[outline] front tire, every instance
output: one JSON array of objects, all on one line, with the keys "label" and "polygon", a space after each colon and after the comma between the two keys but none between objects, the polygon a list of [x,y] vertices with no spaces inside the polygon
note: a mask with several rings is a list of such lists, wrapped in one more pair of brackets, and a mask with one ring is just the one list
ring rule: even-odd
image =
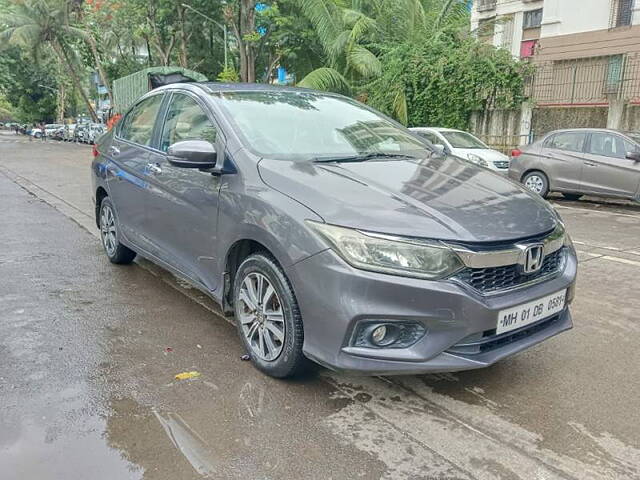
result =
[{"label": "front tire", "polygon": [[549,181],[547,177],[543,172],[539,171],[533,171],[528,173],[523,177],[522,182],[525,187],[529,190],[540,195],[541,197],[546,198],[549,192]]},{"label": "front tire", "polygon": [[103,247],[107,256],[112,263],[117,264],[129,264],[136,258],[136,252],[121,244],[119,240],[118,224],[113,205],[107,196],[101,200],[99,220],[100,228],[100,234]]},{"label": "front tire", "polygon": [[255,367],[272,377],[281,378],[293,376],[304,370],[307,361],[302,352],[303,340],[303,326],[300,311],[291,285],[284,272],[275,259],[266,253],[257,253],[250,256],[243,261],[236,273],[233,288],[234,312],[239,335]]}]

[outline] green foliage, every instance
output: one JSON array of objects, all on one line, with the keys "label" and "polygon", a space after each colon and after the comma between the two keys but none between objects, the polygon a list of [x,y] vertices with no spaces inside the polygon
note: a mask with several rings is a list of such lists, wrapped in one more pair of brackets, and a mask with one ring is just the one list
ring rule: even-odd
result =
[{"label": "green foliage", "polygon": [[351,90],[349,83],[338,71],[327,67],[321,67],[308,74],[303,80],[298,83],[298,87],[311,88],[336,92],[345,94],[349,94]]},{"label": "green foliage", "polygon": [[[14,71],[9,66],[15,57],[4,55],[0,62],[0,89],[22,118],[31,110],[35,115],[52,116],[56,95],[51,91],[34,88],[32,78],[55,89],[76,71],[73,87],[67,88],[71,104],[81,97],[86,104],[88,72],[102,71],[107,83],[146,67],[165,64],[182,65],[224,82],[238,82],[239,70],[247,78],[247,68],[255,68],[257,81],[269,81],[277,66],[284,66],[300,80],[300,86],[353,95],[408,125],[433,125],[466,128],[471,111],[487,108],[508,108],[517,106],[523,99],[523,78],[528,69],[505,52],[479,43],[469,35],[469,14],[463,1],[454,0],[261,0],[268,8],[254,11],[255,0],[47,0],[0,0],[0,43],[22,45],[18,55],[25,66]],[[225,67],[224,26],[228,34],[228,61]],[[35,60],[39,60],[49,75],[43,75]]]},{"label": "green foliage", "polygon": [[303,10],[315,27],[324,49],[326,62],[332,69],[323,68],[310,73],[300,84],[308,87],[336,91],[346,91],[343,79],[358,97],[407,125],[435,125],[445,127],[467,128],[471,112],[487,108],[511,108],[520,104],[524,98],[523,77],[527,69],[521,62],[514,60],[508,52],[484,45],[469,35],[469,15],[463,3],[455,0],[373,0],[369,2],[338,0],[300,0]]},{"label": "green foliage", "polygon": [[55,64],[49,60],[45,60],[37,64],[29,59],[25,51],[17,47],[11,47],[3,50],[0,56],[0,97],[3,101],[3,109],[8,111],[15,120],[22,122],[53,121],[56,113],[56,98],[55,93],[48,89],[41,87],[40,85],[56,89],[55,77],[49,73],[55,69]]},{"label": "green foliage", "polygon": [[[399,46],[386,53],[381,59],[385,67],[382,76],[362,88],[368,93],[369,104],[395,117],[404,123],[414,127],[428,125],[467,129],[471,112],[488,108],[516,108],[524,99],[524,86],[523,79],[527,66],[513,60],[508,52],[481,44],[471,38],[465,38],[441,36],[437,39],[423,42],[420,46],[409,44]],[[398,103],[398,96],[406,98],[407,114],[403,113],[404,105]]]},{"label": "green foliage", "polygon": [[223,69],[217,77],[217,81],[225,83],[236,83],[240,81],[239,76],[235,69],[230,67],[226,67],[228,68]]},{"label": "green foliage", "polygon": [[13,106],[6,98],[3,94],[0,94],[0,121],[5,122],[17,119],[17,114]]}]

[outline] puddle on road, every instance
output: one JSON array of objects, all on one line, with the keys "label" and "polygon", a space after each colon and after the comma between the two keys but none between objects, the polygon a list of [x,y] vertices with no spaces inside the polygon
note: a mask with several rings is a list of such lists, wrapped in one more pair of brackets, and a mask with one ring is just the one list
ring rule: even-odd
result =
[{"label": "puddle on road", "polygon": [[[173,444],[184,456],[197,472],[205,478],[212,478],[216,473],[221,474],[221,466],[214,460],[210,452],[210,448],[204,439],[184,421],[180,415],[173,413],[161,413],[154,409],[153,413],[164,429],[167,435]],[[219,466],[216,468],[216,462]]]},{"label": "puddle on road", "polygon": [[16,408],[5,408],[0,415],[0,464],[2,468],[1,477],[6,480],[45,479],[62,479],[85,478],[93,480],[138,480],[143,478],[144,470],[125,459],[119,449],[111,447],[104,434],[107,430],[107,420],[99,415],[88,415],[81,399],[71,388],[59,395],[54,394],[49,396],[48,401],[36,408],[29,408],[30,414],[26,416],[16,415]]}]

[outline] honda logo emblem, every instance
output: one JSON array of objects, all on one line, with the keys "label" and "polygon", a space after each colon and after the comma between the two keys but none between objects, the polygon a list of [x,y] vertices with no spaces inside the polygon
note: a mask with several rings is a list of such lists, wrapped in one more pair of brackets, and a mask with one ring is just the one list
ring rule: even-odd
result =
[{"label": "honda logo emblem", "polygon": [[537,272],[541,269],[543,265],[544,255],[544,248],[542,244],[537,244],[524,247],[524,256],[522,264],[524,274],[531,274]]}]

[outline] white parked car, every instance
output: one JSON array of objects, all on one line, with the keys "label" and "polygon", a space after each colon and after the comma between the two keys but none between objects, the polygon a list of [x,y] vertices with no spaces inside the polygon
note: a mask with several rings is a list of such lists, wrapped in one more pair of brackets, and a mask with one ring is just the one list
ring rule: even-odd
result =
[{"label": "white parked car", "polygon": [[45,127],[45,135],[48,137],[52,137],[54,132],[63,127],[65,126],[61,124],[46,124]]},{"label": "white parked car", "polygon": [[508,173],[510,160],[508,156],[496,150],[492,149],[470,133],[455,129],[439,128],[416,127],[410,129],[433,144],[443,149],[445,153],[454,155],[502,174],[507,175]]},{"label": "white parked car", "polygon": [[86,142],[93,144],[106,130],[105,126],[102,124],[91,123],[86,133]]},{"label": "white parked car", "polygon": [[76,127],[76,124],[67,124],[64,129],[63,140],[68,141],[73,141],[74,139],[74,135]]}]

